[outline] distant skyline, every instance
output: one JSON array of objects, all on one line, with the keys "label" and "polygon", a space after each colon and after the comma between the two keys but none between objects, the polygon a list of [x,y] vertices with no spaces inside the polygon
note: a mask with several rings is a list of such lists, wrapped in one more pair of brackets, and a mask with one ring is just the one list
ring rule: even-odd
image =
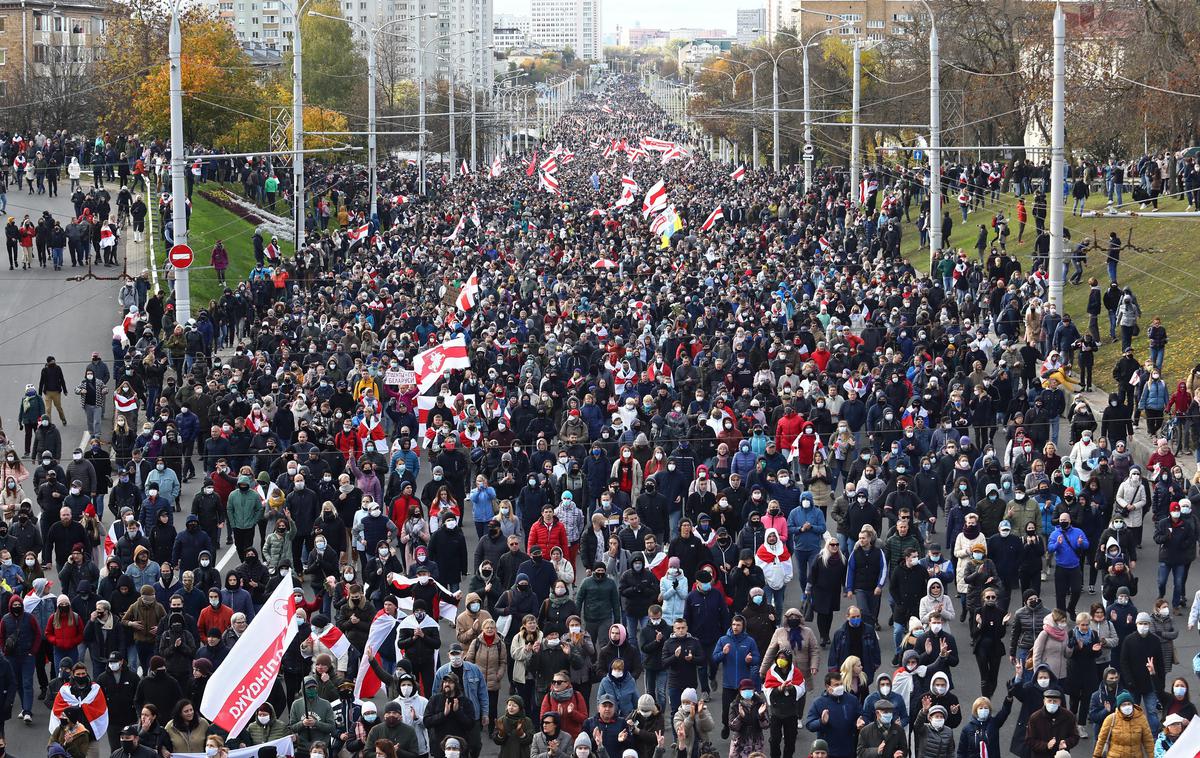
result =
[{"label": "distant skyline", "polygon": [[[743,8],[765,7],[765,2],[750,0],[732,4],[715,0],[693,0],[687,3],[680,0],[660,4],[647,3],[642,0],[602,0],[602,32],[607,33],[614,32],[619,24],[623,28],[635,26],[667,29],[680,27],[703,28],[721,28],[732,34],[736,28],[736,10]],[[530,11],[530,0],[494,0],[494,14],[528,15]]]}]

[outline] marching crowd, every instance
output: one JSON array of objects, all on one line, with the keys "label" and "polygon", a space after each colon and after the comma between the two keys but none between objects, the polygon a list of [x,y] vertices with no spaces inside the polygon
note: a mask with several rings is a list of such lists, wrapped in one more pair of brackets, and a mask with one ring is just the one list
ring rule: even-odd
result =
[{"label": "marching crowd", "polygon": [[[730,171],[682,148],[665,161],[642,138],[682,146],[687,135],[625,80],[581,97],[534,153],[413,199],[414,171],[393,163],[381,172],[381,219],[366,219],[361,170],[326,166],[325,181],[347,221],[286,261],[269,258],[190,322],[178,323],[170,297],[131,284],[107,362],[99,351],[70,379],[51,357],[19,403],[25,455],[12,437],[0,466],[1,704],[32,725],[35,694],[51,711],[51,756],[94,756],[100,739],[122,758],[228,752],[288,740],[299,758],[476,758],[677,758],[811,755],[815,758],[987,758],[1002,755],[1001,728],[1013,728],[1008,750],[1025,758],[1055,758],[1090,740],[1095,755],[1161,757],[1196,713],[1173,641],[1200,621],[1184,590],[1196,550],[1200,480],[1186,478],[1168,439],[1145,461],[1130,452],[1134,428],[1179,418],[1194,448],[1200,367],[1168,393],[1158,360],[1124,357],[1113,374],[1121,387],[1102,410],[1072,392],[1085,354],[1099,347],[1096,314],[1082,331],[1044,302],[1047,280],[1001,243],[977,260],[949,251],[930,277],[899,255],[904,214],[929,212],[920,174],[878,168],[869,202],[852,206],[846,175],[825,169],[808,189],[797,171]],[[199,710],[208,684],[281,581],[292,581],[301,625],[268,695],[239,734],[227,734]],[[418,352],[463,340],[467,351],[444,373],[414,360]],[[77,396],[91,441],[64,451],[62,426]],[[1157,587],[1137,586],[1137,560],[1158,562]],[[682,230],[647,228],[656,210],[680,216]]]}]

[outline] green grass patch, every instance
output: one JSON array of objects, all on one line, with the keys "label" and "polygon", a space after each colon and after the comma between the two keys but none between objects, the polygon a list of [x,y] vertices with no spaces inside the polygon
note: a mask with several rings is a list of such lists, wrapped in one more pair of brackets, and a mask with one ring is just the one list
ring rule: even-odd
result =
[{"label": "green grass patch", "polygon": [[[247,221],[202,197],[198,192],[194,192],[188,238],[195,257],[193,265],[190,269],[190,291],[193,310],[208,307],[210,300],[218,300],[223,290],[211,265],[211,252],[218,240],[222,241],[229,256],[229,267],[226,272],[227,283],[235,287],[238,282],[244,281],[255,264],[253,238],[255,227]],[[159,229],[160,217],[154,213],[156,256],[161,265],[164,253],[161,249],[162,241]],[[294,251],[294,244],[282,239],[280,245],[283,254],[290,257]],[[215,189],[216,184],[210,183],[202,187]]]},{"label": "green grass patch", "polygon": [[[1105,249],[1110,231],[1141,249],[1124,248],[1118,268],[1118,283],[1132,288],[1142,308],[1141,335],[1133,341],[1135,356],[1144,361],[1148,356],[1147,328],[1155,315],[1162,318],[1169,337],[1165,361],[1165,377],[1173,392],[1174,382],[1185,377],[1200,359],[1200,332],[1196,327],[1200,289],[1200,252],[1194,244],[1200,232],[1200,218],[1153,218],[1153,212],[1134,218],[1085,218],[1071,215],[1071,200],[1067,199],[1064,223],[1073,236],[1066,250],[1087,236],[1101,246],[1089,251],[1082,285],[1065,284],[1065,311],[1071,314],[1083,332],[1087,324],[1088,277],[1097,278],[1103,291],[1108,285]],[[1036,235],[1032,215],[1032,195],[1025,198],[1030,213],[1024,243],[1017,244],[1016,198],[1009,194],[971,214],[963,225],[959,207],[953,196],[942,207],[950,211],[955,224],[948,244],[964,249],[973,259],[976,254],[974,246],[980,224],[990,227],[991,218],[999,208],[1010,221],[1009,251],[1019,258],[1027,272]],[[1108,325],[1106,312],[1099,317],[1102,346],[1096,359],[1095,376],[1101,387],[1112,388],[1111,370],[1120,356],[1119,344],[1107,345]],[[909,225],[901,249],[920,270],[928,270],[928,250],[918,250],[919,235]],[[1159,201],[1161,211],[1183,211],[1188,208],[1184,200],[1170,199]],[[1105,197],[1094,194],[1087,204],[1087,210],[1104,210]],[[1126,205],[1122,210],[1138,210],[1138,205]],[[1124,201],[1131,200],[1128,190]]]}]

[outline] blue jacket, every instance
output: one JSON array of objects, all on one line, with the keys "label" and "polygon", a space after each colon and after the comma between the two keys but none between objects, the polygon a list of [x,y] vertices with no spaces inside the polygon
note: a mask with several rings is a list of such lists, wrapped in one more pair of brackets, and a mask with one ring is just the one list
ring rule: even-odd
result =
[{"label": "blue jacket", "polygon": [[[778,500],[780,504],[782,512],[786,515],[790,515],[793,510],[799,506],[802,490],[793,483],[785,487],[777,483],[768,486],[768,497]],[[770,471],[778,469],[767,468]]]},{"label": "blue jacket", "polygon": [[1141,409],[1164,410],[1168,401],[1168,391],[1165,383],[1161,379],[1156,381],[1152,380],[1147,381],[1143,387],[1137,406]]},{"label": "blue jacket", "polygon": [[194,413],[189,410],[187,414],[182,413],[176,414],[175,421],[180,433],[180,440],[185,443],[196,440],[200,431],[200,424],[199,417]]},{"label": "blue jacket", "polygon": [[1080,566],[1080,559],[1078,553],[1084,553],[1089,547],[1089,542],[1084,532],[1077,527],[1072,526],[1064,533],[1061,527],[1055,527],[1048,540],[1048,549],[1055,557],[1056,565],[1063,568],[1074,568]]},{"label": "blue jacket", "polygon": [[[476,708],[476,713],[485,713],[489,703],[489,698],[486,683],[486,679],[481,669],[474,663],[464,661],[460,670],[454,671],[450,663],[442,664],[435,673],[433,681],[440,683],[445,675],[452,672],[458,674],[461,680],[463,691],[468,699]],[[483,710],[479,710],[482,706]]]},{"label": "blue jacket", "polygon": [[749,441],[743,440],[739,445],[738,452],[735,453],[731,464],[730,473],[737,473],[745,481],[754,470],[758,456],[753,452]]},{"label": "blue jacket", "polygon": [[[819,738],[827,742],[829,755],[833,758],[849,758],[856,755],[857,732],[856,723],[861,713],[859,701],[853,694],[846,693],[836,698],[824,692],[812,702],[805,717],[805,727]],[[824,710],[829,710],[829,721],[822,724],[821,715]]]},{"label": "blue jacket", "polygon": [[683,617],[688,593],[688,579],[681,573],[677,576],[673,576],[669,572],[660,581],[660,593],[664,619],[669,624],[673,624],[675,620]]},{"label": "blue jacket", "polygon": [[[815,553],[821,549],[823,537],[826,530],[826,520],[820,509],[814,506],[812,493],[805,491],[801,497],[801,507],[795,509],[787,516],[787,528],[794,552],[802,552]],[[809,531],[802,531],[801,527],[806,523],[812,526]],[[806,503],[810,507],[803,507]]]},{"label": "blue jacket", "polygon": [[[869,680],[873,680],[881,661],[881,653],[876,630],[871,626],[863,622],[862,626],[863,630],[862,640],[863,654],[861,661],[865,673]],[[841,628],[834,633],[831,644],[829,661],[839,663],[850,655],[848,622],[844,622]]]},{"label": "blue jacket", "polygon": [[[909,723],[909,716],[905,698],[893,691],[885,698],[892,704],[896,723],[903,727],[907,728]],[[865,700],[863,704],[863,719],[868,723],[874,722],[876,715],[876,703],[884,697],[877,691],[873,691]],[[879,675],[884,677],[884,672]]]},{"label": "blue jacket", "polygon": [[580,408],[580,416],[587,426],[589,435],[589,440],[595,440],[600,437],[605,421],[603,412],[597,404],[593,403],[585,403]]},{"label": "blue jacket", "polygon": [[172,551],[172,562],[179,571],[193,570],[199,567],[199,556],[202,551],[207,551],[211,554],[217,550],[212,544],[209,534],[199,527],[198,520],[194,515],[189,515],[188,522],[196,521],[198,527],[194,530],[186,528],[178,533]]},{"label": "blue jacket", "polygon": [[[1002,756],[1000,738],[1000,731],[1011,713],[1012,703],[1012,697],[1006,697],[1002,708],[997,713],[993,713],[985,722],[981,722],[974,716],[968,719],[963,727],[957,743],[957,758],[978,758],[981,754],[980,743],[987,744],[987,755],[992,756]],[[993,699],[993,708],[996,703]]]},{"label": "blue jacket", "polygon": [[614,680],[610,674],[602,678],[599,685],[598,698],[602,697],[606,694],[611,695],[616,703],[617,717],[624,718],[631,716],[636,709],[639,694],[634,678],[627,672],[620,680]]},{"label": "blue jacket", "polygon": [[[729,631],[717,641],[711,655],[714,666],[722,664],[722,686],[727,689],[737,689],[742,679],[749,679],[757,685],[759,680],[758,671],[761,660],[761,652],[753,638],[744,632],[735,634]],[[730,651],[727,655],[723,651],[726,644],[730,645]],[[746,655],[751,655],[751,662],[746,662]]]},{"label": "blue jacket", "polygon": [[688,631],[701,642],[703,647],[710,648],[722,635],[729,625],[730,617],[724,595],[715,589],[705,592],[695,589],[690,592],[685,600],[684,619],[688,625]]}]

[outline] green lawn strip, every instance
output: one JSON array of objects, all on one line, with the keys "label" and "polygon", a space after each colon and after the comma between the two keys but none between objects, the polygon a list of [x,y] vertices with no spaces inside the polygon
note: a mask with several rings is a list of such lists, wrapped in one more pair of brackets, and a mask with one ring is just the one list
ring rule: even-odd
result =
[{"label": "green lawn strip", "polygon": [[[1200,309],[1196,304],[1200,288],[1200,252],[1192,242],[1200,232],[1200,219],[1108,218],[1086,218],[1070,215],[1071,202],[1068,198],[1064,223],[1073,235],[1066,252],[1086,235],[1101,246],[1089,250],[1083,285],[1065,285],[1066,312],[1071,314],[1083,332],[1087,325],[1088,277],[1096,277],[1104,290],[1108,285],[1105,250],[1109,233],[1115,231],[1123,241],[1131,239],[1135,246],[1154,249],[1155,253],[1123,249],[1118,270],[1118,283],[1132,287],[1142,308],[1141,333],[1134,341],[1135,355],[1142,360],[1148,357],[1147,328],[1153,316],[1161,316],[1169,336],[1164,373],[1173,392],[1175,379],[1185,376],[1200,359],[1200,335],[1195,326]],[[958,205],[952,196],[946,205],[955,224],[948,244],[964,249],[973,259],[977,255],[974,248],[979,223],[989,227],[996,210],[1002,210],[1010,223],[1009,251],[1018,256],[1027,272],[1036,235],[1032,215],[1032,196],[1025,196],[1030,214],[1023,243],[1017,245],[1016,200],[1012,195],[1001,195],[1000,200],[970,214],[963,225]],[[1100,313],[1101,349],[1096,360],[1095,377],[1100,386],[1112,388],[1111,370],[1120,356],[1119,343],[1109,346],[1107,314]],[[928,250],[918,250],[919,234],[908,228],[900,251],[924,272],[928,265]],[[1185,201],[1172,199],[1160,201],[1161,211],[1186,211]],[[1093,195],[1087,205],[1088,210],[1104,210],[1105,202],[1103,195]],[[1136,204],[1125,209],[1138,211]]]},{"label": "green lawn strip", "polygon": [[[210,300],[218,299],[223,290],[216,277],[216,273],[211,267],[211,252],[217,241],[221,239],[229,256],[229,267],[226,273],[227,282],[233,286],[244,280],[255,264],[253,241],[255,227],[247,221],[202,197],[197,191],[192,198],[192,212],[189,230],[189,246],[194,250],[195,260],[190,271],[190,287],[193,310],[208,307]],[[291,256],[295,248],[291,242],[280,240],[283,255]],[[155,234],[159,234],[157,226],[161,219],[155,214]],[[217,191],[211,183],[204,188]]]}]

